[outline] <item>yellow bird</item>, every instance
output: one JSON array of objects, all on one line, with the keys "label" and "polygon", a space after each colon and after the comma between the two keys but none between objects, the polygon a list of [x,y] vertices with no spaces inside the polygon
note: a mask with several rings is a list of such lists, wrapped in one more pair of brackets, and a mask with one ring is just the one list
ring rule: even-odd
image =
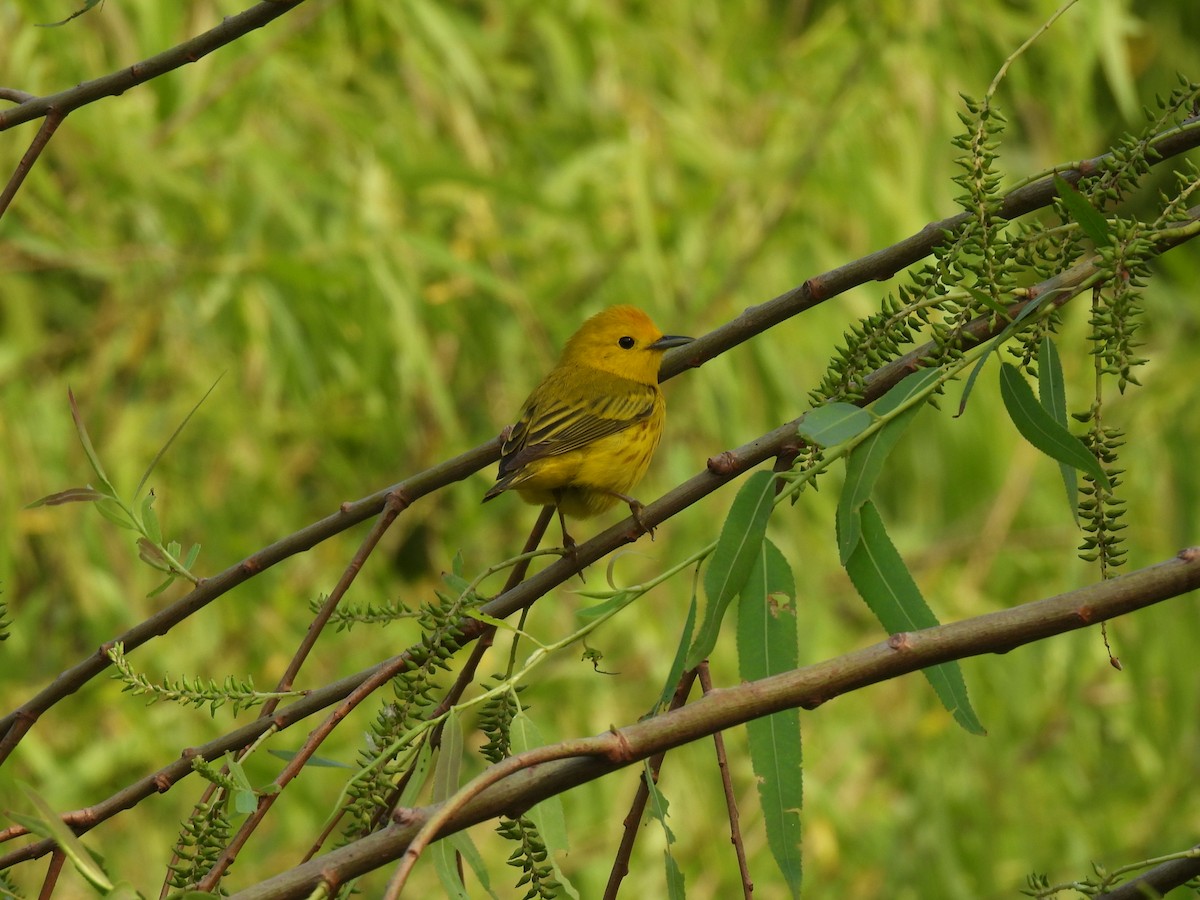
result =
[{"label": "yellow bird", "polygon": [[505,431],[497,482],[483,497],[485,502],[508,490],[516,490],[526,502],[557,507],[566,548],[575,544],[566,531],[564,515],[585,519],[603,512],[622,499],[642,528],[640,503],[628,494],[643,477],[662,436],[665,420],[665,401],[658,383],[659,366],[665,350],[691,342],[690,337],[663,334],[643,311],[631,306],[615,306],[590,318],[568,341],[559,362],[526,399],[517,422]]}]

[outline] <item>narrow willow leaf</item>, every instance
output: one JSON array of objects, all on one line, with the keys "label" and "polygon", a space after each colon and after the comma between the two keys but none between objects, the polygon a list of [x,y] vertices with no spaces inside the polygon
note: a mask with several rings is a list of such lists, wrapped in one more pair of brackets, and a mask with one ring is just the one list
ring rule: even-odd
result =
[{"label": "narrow willow leaf", "polygon": [[[845,567],[858,592],[888,633],[896,633],[932,627],[938,624],[937,618],[926,604],[902,559],[888,536],[883,523],[873,503],[869,502],[862,507],[862,539]],[[964,680],[957,662],[947,662],[921,670],[945,707],[966,731],[976,734],[986,734],[970,704]]]},{"label": "narrow willow leaf", "polygon": [[443,722],[441,746],[434,772],[432,799],[436,803],[442,802],[453,796],[459,786],[459,773],[463,756],[463,731],[457,710],[451,708]]},{"label": "narrow willow leaf", "polygon": [[580,609],[576,611],[576,616],[586,621],[601,617],[621,608],[631,602],[630,592],[626,590],[620,590],[613,594],[604,602],[593,606]]},{"label": "narrow willow leaf", "polygon": [[[1065,390],[1065,381],[1057,349],[1050,337],[1046,334],[1040,343],[1038,357],[1039,399],[1043,408],[1066,431],[1068,424],[1067,404]],[[1060,461],[1059,467],[1072,516],[1078,526],[1078,497],[1076,468]]]},{"label": "narrow willow leaf", "polygon": [[135,499],[150,477],[159,462],[193,416],[219,383],[225,373],[221,373],[205,393],[193,407],[152,459],[135,489],[133,496]]},{"label": "narrow willow leaf", "polygon": [[710,654],[718,639],[721,622],[730,603],[740,591],[759,552],[773,505],[775,475],[771,472],[759,471],[752,475],[739,491],[732,505],[715,548],[708,562],[704,582],[707,602],[701,628],[684,664],[687,669],[693,668]]},{"label": "narrow willow leaf", "polygon": [[962,416],[965,410],[968,399],[975,382],[993,353],[997,351],[1015,332],[1022,321],[1027,317],[1031,315],[1045,302],[1054,295],[1054,292],[1047,292],[1039,295],[1023,306],[1016,316],[1006,328],[992,340],[973,368],[966,381],[960,402],[958,410],[955,414],[955,418]]},{"label": "narrow willow leaf", "polygon": [[139,538],[137,542],[139,553],[139,558],[154,568],[169,573],[173,572],[169,562],[161,548],[144,538]]},{"label": "narrow willow leaf", "polygon": [[[569,841],[567,832],[565,814],[560,795],[556,794],[534,805],[526,814],[535,824],[548,849],[552,851],[569,851]],[[543,746],[544,742],[537,726],[522,708],[512,718],[510,733],[512,751],[514,755]]]},{"label": "narrow willow leaf", "polygon": [[110,496],[116,496],[116,492],[104,471],[81,416],[73,391],[69,387],[68,394],[70,410],[75,427],[86,457],[100,481],[102,489]]},{"label": "narrow willow leaf", "polygon": [[36,811],[36,816],[9,816],[17,819],[32,831],[55,842],[85,880],[94,887],[106,892],[113,890],[113,884],[76,834],[69,828],[40,795],[28,785],[21,784],[22,790]]},{"label": "narrow willow leaf", "polygon": [[991,310],[1004,320],[1010,319],[1011,315],[1008,309],[995,298],[986,292],[973,287],[967,287],[966,289],[970,296],[982,305]]},{"label": "narrow willow leaf", "polygon": [[873,418],[868,411],[855,405],[842,402],[832,402],[813,409],[805,414],[798,427],[799,434],[807,440],[822,447],[832,447],[855,437],[872,424]]},{"label": "narrow willow leaf", "polygon": [[161,544],[162,538],[161,527],[156,513],[152,507],[156,496],[151,492],[142,500],[141,510],[142,525],[149,540],[157,544]]},{"label": "narrow willow leaf", "polygon": [[190,571],[194,564],[201,550],[201,544],[195,543],[190,548],[184,563],[185,568]]},{"label": "narrow willow leaf", "polygon": [[463,830],[448,836],[445,840],[467,863],[482,887],[493,900],[498,900],[496,893],[490,888],[490,877],[484,860],[467,833]]},{"label": "narrow willow leaf", "polygon": [[137,530],[129,515],[117,500],[106,497],[96,502],[96,509],[104,517],[125,530]]},{"label": "narrow willow leaf", "polygon": [[[559,866],[558,855],[570,850],[564,809],[560,795],[555,794],[536,804],[524,814],[533,822],[548,853],[547,859],[553,869],[554,876],[569,897],[579,900],[579,894]],[[544,741],[534,722],[521,708],[512,719],[510,734],[511,745],[514,754],[543,746]]]},{"label": "narrow willow leaf", "polygon": [[[463,756],[464,735],[458,713],[452,707],[443,722],[442,739],[433,778],[432,800],[436,803],[444,802],[454,795],[459,788],[460,772]],[[427,849],[433,861],[435,870],[448,896],[457,900],[470,900],[461,880],[455,858],[455,850],[449,841],[437,840]]]},{"label": "narrow willow leaf", "polygon": [[424,741],[417,753],[416,758],[411,767],[411,774],[398,801],[398,807],[413,807],[429,776],[433,752],[429,745],[428,741]]},{"label": "narrow willow leaf", "polygon": [[[789,709],[747,722],[750,754],[768,839],[768,845],[793,898],[799,898],[802,872],[800,813],[802,801],[802,755],[799,710]],[[794,577],[785,557],[771,541],[767,540],[739,599],[737,641],[740,677],[744,681],[753,681],[797,668],[799,659]]]},{"label": "narrow willow leaf", "polygon": [[78,9],[63,19],[55,22],[45,23],[34,23],[38,27],[44,27],[49,28],[62,26],[87,12],[101,3],[103,0],[85,0],[84,6]]},{"label": "narrow willow leaf", "polygon": [[659,822],[664,834],[665,842],[664,853],[665,879],[667,887],[666,896],[669,900],[685,900],[685,880],[682,872],[671,851],[671,846],[677,840],[667,821],[669,806],[667,799],[653,779],[648,759],[644,764],[642,777],[648,791],[647,815]]},{"label": "narrow willow leaf", "polygon": [[177,576],[172,573],[146,595],[147,599],[151,599],[162,594],[177,580]]},{"label": "narrow willow leaf", "polygon": [[[303,767],[324,768],[337,768],[358,771],[358,767],[347,763],[324,757],[314,755],[305,760]],[[296,751],[269,749],[268,754],[285,761],[290,761],[299,755]]]},{"label": "narrow willow leaf", "polygon": [[30,509],[45,506],[52,506],[75,502],[92,502],[104,499],[109,495],[90,487],[72,488],[43,497],[26,505],[25,509]]},{"label": "narrow willow leaf", "polygon": [[1059,175],[1055,175],[1053,181],[1057,192],[1071,218],[1076,222],[1087,236],[1099,247],[1111,246],[1112,242],[1109,224],[1103,215],[1074,187]]},{"label": "narrow willow leaf", "polygon": [[[846,478],[839,500],[837,516],[837,535],[840,559],[844,566],[857,545],[861,532],[859,509],[869,500],[887,457],[921,408],[921,404],[914,403],[865,440],[851,452],[846,463]],[[890,414],[908,400],[929,388],[941,376],[939,369],[924,369],[908,376],[875,403],[874,412],[880,416]]]},{"label": "narrow willow leaf", "polygon": [[692,641],[698,609],[697,597],[693,591],[689,608],[683,631],[671,666],[661,694],[651,712],[652,715],[669,706],[684,671],[687,653]]},{"label": "narrow willow leaf", "polygon": [[1000,391],[1008,414],[1022,436],[1038,449],[1052,458],[1082,471],[1108,488],[1108,477],[1093,454],[1089,452],[1082,442],[1051,416],[1034,397],[1033,392],[1016,367],[1008,363],[1002,363],[1000,375]]},{"label": "narrow willow leaf", "polygon": [[460,875],[456,857],[456,848],[453,842],[447,838],[435,841],[428,849],[427,853],[433,863],[435,871],[444,890],[444,896],[450,900],[470,900],[470,896],[465,887]]},{"label": "narrow willow leaf", "polygon": [[494,628],[517,633],[518,629],[513,625],[496,617],[483,613],[477,609],[467,609],[462,612],[464,616],[475,619]]}]

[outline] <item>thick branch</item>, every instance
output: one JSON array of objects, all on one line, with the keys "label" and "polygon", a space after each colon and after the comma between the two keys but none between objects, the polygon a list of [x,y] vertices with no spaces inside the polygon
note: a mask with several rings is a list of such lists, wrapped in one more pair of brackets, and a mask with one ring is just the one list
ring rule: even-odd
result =
[{"label": "thick branch", "polygon": [[[814,708],[844,693],[940,663],[988,653],[1003,653],[1023,645],[1094,624],[1200,588],[1200,548],[1190,548],[1168,561],[1061,595],[926,630],[894,635],[884,642],[829,660],[758,681],[714,691],[685,706],[615,731],[625,752],[618,758],[592,756],[546,763],[511,776],[479,794],[447,823],[439,838],[502,814],[512,816],[539,801],[662,752],[783,709]],[[413,811],[402,825],[368,837],[238,893],[234,900],[279,900],[303,897],[323,882],[334,887],[399,858],[420,828],[439,809],[435,806]]]}]

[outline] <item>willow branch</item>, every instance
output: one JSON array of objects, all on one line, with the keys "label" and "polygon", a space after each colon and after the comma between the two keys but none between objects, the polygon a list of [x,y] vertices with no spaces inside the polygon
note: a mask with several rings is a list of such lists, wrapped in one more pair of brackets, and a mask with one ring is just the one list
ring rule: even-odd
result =
[{"label": "willow branch", "polygon": [[[218,577],[205,581],[183,599],[131,631],[139,644],[168,629],[167,623],[189,614],[268,565],[318,543],[324,530],[348,528],[342,518],[360,521],[379,509],[393,491],[410,501],[440,487],[442,479],[457,480],[470,474],[498,453],[498,439],[374,495],[343,507],[341,511],[268,548]],[[655,527],[765,460],[787,455],[797,446],[799,417],[742,446],[711,458],[705,470],[642,509],[641,519]],[[409,654],[404,653],[313,693],[267,719],[259,720],[185,753],[212,759],[249,745],[268,727],[284,728],[354,694],[360,699],[409,665]],[[482,606],[481,612],[501,619],[529,606],[576,573],[641,535],[631,517],[578,546],[574,555],[560,559]],[[79,834],[155,792],[162,792],[192,771],[186,759],[138,781],[99,804],[63,817]],[[1013,316],[1026,303],[1051,291],[1054,304],[1064,304],[1087,285],[1095,270],[1091,262],[1085,262],[1027,290],[1029,298],[1009,309]],[[875,371],[865,380],[863,404],[877,399],[919,365],[935,348],[929,343]],[[13,745],[37,717],[22,714],[32,704],[45,701],[93,665],[100,672],[109,664],[102,647],[99,658],[93,657],[61,676],[31,702],[0,722],[10,730],[5,740]],[[990,316],[970,322],[961,332],[966,345],[986,341],[1000,332],[1005,324]],[[0,869],[51,851],[54,845],[43,840],[0,857]],[[463,645],[479,638],[486,627],[478,619],[466,618],[460,624]],[[1188,229],[1182,229],[1158,248],[1163,251],[1192,238]],[[0,830],[0,843],[26,833],[21,827]],[[1200,207],[1190,211],[1193,221],[1200,221]]]},{"label": "willow branch", "polygon": [[[711,692],[685,706],[610,732],[623,751],[619,755],[578,757],[543,764],[508,775],[461,806],[436,833],[439,838],[501,815],[514,816],[540,801],[654,755],[784,709],[799,708],[810,710],[844,694],[940,663],[991,653],[1003,654],[1018,647],[1123,615],[1200,588],[1200,548],[1189,548],[1170,560],[1048,599],[1018,605],[973,618],[919,631],[896,634],[878,644],[789,672]],[[402,825],[370,836],[233,895],[233,900],[280,900],[303,897],[322,884],[333,888],[401,857],[417,834],[442,810],[438,805],[411,811]],[[541,759],[552,757],[554,749],[547,747]],[[579,745],[575,740],[554,747]],[[479,780],[488,781],[486,769]]]},{"label": "willow branch", "polygon": [[0,218],[4,213],[57,126],[70,112],[105,97],[120,95],[131,88],[193,62],[263,26],[299,5],[304,0],[265,0],[239,14],[224,19],[219,25],[172,48],[113,73],[47,96],[36,96],[14,88],[0,88],[0,99],[18,102],[17,106],[0,111],[0,132],[44,116],[43,126],[0,194]]}]

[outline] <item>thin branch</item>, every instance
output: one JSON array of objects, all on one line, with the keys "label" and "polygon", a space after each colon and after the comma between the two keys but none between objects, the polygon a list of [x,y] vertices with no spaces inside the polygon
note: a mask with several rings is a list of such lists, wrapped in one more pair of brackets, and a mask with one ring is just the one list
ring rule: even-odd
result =
[{"label": "thin branch", "polygon": [[56,109],[51,109],[47,113],[41,126],[22,157],[0,195],[0,218],[4,215],[20,187],[49,141],[66,117],[66,112]]},{"label": "thin branch", "polygon": [[[117,96],[141,84],[188,64],[196,62],[216,50],[269,23],[300,5],[305,0],[264,0],[238,14],[224,18],[220,24],[169,49],[117,71],[53,94],[28,98],[15,107],[0,111],[0,133],[15,126],[47,115],[52,110],[69,112],[108,96]],[[6,89],[11,95],[6,100],[23,93],[14,89]]]},{"label": "thin branch", "polygon": [[[1186,858],[1170,860],[1147,871],[1108,892],[1097,896],[1095,900],[1144,900],[1148,897],[1164,896],[1174,888],[1179,887],[1200,876],[1200,855],[1193,855]],[[1200,850],[1200,844],[1192,848],[1192,854]]]},{"label": "thin branch", "polygon": [[[622,838],[617,850],[603,896],[603,900],[615,900],[624,877],[628,874],[628,862],[631,857],[633,847],[640,832],[640,827],[650,793],[645,774],[639,779],[637,791],[624,820]],[[669,710],[680,709],[685,703],[697,676],[697,669],[691,669],[682,675],[671,700]],[[653,755],[649,761],[650,776],[657,785],[665,755],[664,751]]]},{"label": "thin branch", "polygon": [[[730,841],[734,848],[742,883],[744,900],[751,900],[753,892],[753,883],[748,866],[744,843],[740,828],[740,817],[734,794],[722,732],[718,731],[712,735],[730,824]],[[706,696],[713,691],[713,686],[708,661],[704,660],[697,669],[703,692]]]},{"label": "thin branch", "polygon": [[[990,653],[999,653],[1138,610],[1200,588],[1200,547],[1182,551],[1170,560],[1052,598],[1022,604],[966,620],[919,631],[896,634],[882,642],[827,661],[711,693],[686,706],[610,732],[622,749],[620,757],[587,756],[542,763],[536,770],[524,770],[500,780],[467,803],[436,832],[439,838],[502,814],[511,816],[545,799],[659,753],[774,712],[797,707],[810,710],[848,692],[940,663]],[[419,832],[439,813],[440,805],[412,811],[404,824],[369,836],[235,894],[231,900],[281,900],[304,897],[319,885],[339,885],[400,858]],[[576,742],[564,742],[554,747],[571,747]]]},{"label": "thin branch", "polygon": [[[290,554],[318,543],[325,529],[343,530],[346,517],[359,521],[380,509],[389,492],[400,491],[412,499],[477,470],[480,458],[498,455],[499,438],[355,504],[343,504],[342,511],[290,536],[213,579],[206,580],[183,599],[130,631],[139,644],[170,628],[161,623],[179,621],[233,586]],[[747,470],[788,451],[797,441],[798,418],[734,450],[724,452],[709,460],[707,469],[644,508],[641,515],[644,522],[655,527]],[[316,692],[278,712],[272,720],[261,720],[229,733],[185,755],[203,755],[207,760],[246,746],[272,725],[281,729],[353,694],[357,702],[408,665],[409,656],[404,653]],[[641,535],[631,517],[578,546],[574,554],[559,560],[480,607],[483,613],[500,619],[525,608],[587,566]],[[164,791],[192,770],[185,758],[184,765],[172,764],[94,806],[63,817],[80,834],[153,793]],[[91,665],[102,671],[109,663],[102,646],[100,659],[92,658],[63,674],[37,697],[0,722],[10,730],[4,741],[11,749],[37,718],[25,712],[59,692],[64,697],[83,684],[64,688]],[[877,370],[865,380],[863,404],[875,400],[919,366],[934,347],[928,344]],[[1030,299],[1054,290],[1054,303],[1063,303],[1086,285],[1092,269],[1082,264],[1028,290]],[[965,343],[988,341],[1003,328],[990,316],[970,322],[962,332]],[[43,840],[0,857],[0,869],[51,851],[53,844]],[[461,625],[463,645],[479,637],[487,625],[468,617]],[[307,756],[295,758],[280,778],[290,782]],[[23,828],[13,827],[0,832],[0,843],[27,834]],[[1163,250],[1190,239],[1189,229],[1179,229],[1179,234],[1161,246]],[[322,727],[327,733],[339,719],[336,715]],[[1194,220],[1200,220],[1200,207],[1189,211]],[[354,693],[370,682],[371,686],[359,695]]]},{"label": "thin branch", "polygon": [[6,100],[20,104],[37,98],[37,95],[24,91],[12,88],[0,87],[0,99]]},{"label": "thin branch", "polygon": [[17,106],[0,111],[0,132],[41,117],[46,118],[42,127],[0,194],[0,218],[4,214],[40,154],[59,125],[70,112],[104,97],[122,94],[129,89],[187,64],[195,62],[217,49],[272,21],[300,4],[304,0],[265,0],[239,14],[224,19],[219,25],[172,48],[118,71],[54,94],[38,97],[13,88],[0,88],[0,98],[19,102]]},{"label": "thin branch", "polygon": [[[260,572],[380,513],[388,494],[401,490],[410,502],[473,474],[499,459],[500,439],[494,439],[399,483],[354,502],[344,503],[340,510],[267,547],[212,578],[207,579],[181,599],[117,638],[129,653],[148,640],[166,632],[225,593]],[[684,347],[668,352],[662,366],[662,380],[698,366],[770,328],[849,289],[872,280],[884,280],[929,254],[944,238],[944,230],[959,227],[966,219],[965,213],[929,225],[903,241],[815,277],[800,286],[758,306],[749,308],[736,318]],[[0,720],[0,765],[42,714],[110,666],[106,652],[109,642],[86,659],[58,675],[51,684]],[[1010,219],[1048,205],[1056,195],[1052,179],[1048,177],[1010,192],[1001,207],[1001,215]],[[1157,155],[1152,165],[1200,145],[1200,127],[1179,127],[1160,134],[1151,143]],[[1063,177],[1073,181],[1096,169],[1107,154],[1059,170]],[[883,383],[902,366],[911,372],[920,359],[910,354],[904,360],[884,369],[876,386]],[[983,335],[989,323],[980,319],[974,330]],[[696,496],[702,496],[719,485],[715,484]]]}]

